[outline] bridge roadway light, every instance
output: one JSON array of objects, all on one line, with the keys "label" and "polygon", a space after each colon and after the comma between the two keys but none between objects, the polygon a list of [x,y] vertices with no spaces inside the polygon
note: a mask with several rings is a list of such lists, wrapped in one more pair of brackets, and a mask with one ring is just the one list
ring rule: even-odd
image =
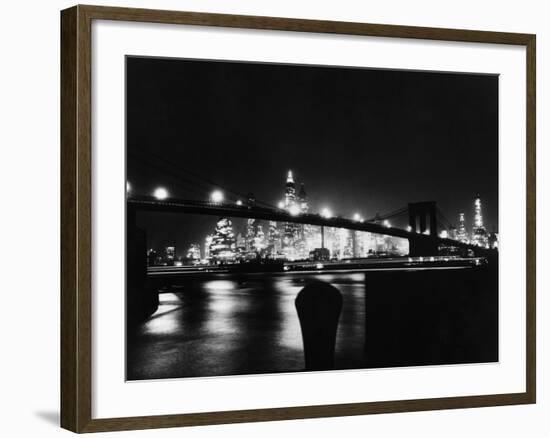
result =
[{"label": "bridge roadway light", "polygon": [[242,206],[242,204],[243,204],[241,200],[237,200],[236,203],[237,206]]},{"label": "bridge roadway light", "polygon": [[390,228],[391,226],[390,222],[388,220],[384,220],[383,224],[384,224],[385,227]]},{"label": "bridge roadway light", "polygon": [[289,209],[289,211],[290,215],[294,216],[298,216],[300,213],[300,208],[296,205],[292,205]]},{"label": "bridge roadway light", "polygon": [[280,209],[284,209],[285,205],[286,204],[282,201],[278,202],[278,208]]},{"label": "bridge roadway light", "polygon": [[219,203],[223,202],[224,198],[224,197],[223,193],[219,190],[214,190],[216,191],[212,192],[211,197],[210,196],[211,201],[215,203]]},{"label": "bridge roadway light", "polygon": [[353,217],[354,220],[358,222],[361,222],[363,220],[360,214],[359,213],[355,213]]},{"label": "bridge roadway light", "polygon": [[330,209],[325,207],[321,211],[321,216],[327,219],[333,218],[332,217],[333,215]]},{"label": "bridge roadway light", "polygon": [[164,200],[164,199],[168,198],[169,195],[167,190],[163,187],[159,187],[157,188],[156,188],[153,194],[154,197],[159,200]]},{"label": "bridge roadway light", "polygon": [[130,194],[131,190],[131,186],[129,182],[126,182],[126,193],[129,194]]}]

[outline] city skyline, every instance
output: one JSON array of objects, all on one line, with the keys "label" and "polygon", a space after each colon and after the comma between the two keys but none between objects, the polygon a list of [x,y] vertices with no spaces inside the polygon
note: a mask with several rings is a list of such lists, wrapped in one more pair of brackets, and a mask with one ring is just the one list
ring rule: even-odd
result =
[{"label": "city skyline", "polygon": [[[350,217],[357,212],[366,218],[393,210],[409,202],[433,200],[457,226],[459,212],[469,212],[473,194],[480,192],[485,204],[484,219],[488,232],[498,227],[498,77],[487,75],[375,70],[351,68],[309,67],[288,65],[200,61],[129,57],[127,61],[128,121],[128,180],[136,193],[149,194],[158,186],[166,187],[172,196],[187,199],[205,199],[215,187],[226,187],[244,197],[251,191],[260,200],[275,205],[280,201],[280,174],[290,170],[305,184],[313,210],[328,205],[335,215]],[[177,241],[184,237],[177,229],[178,220],[163,215],[146,221],[153,233],[162,235],[166,227],[172,228]],[[207,98],[200,97],[203,89],[209,90]],[[466,218],[470,227],[474,217],[468,214]],[[198,175],[199,184],[188,183]]]},{"label": "city skyline", "polygon": [[[162,248],[152,244],[147,253],[154,255],[149,264],[171,262],[175,260],[216,261],[216,257],[211,248],[217,246],[213,240],[220,224],[231,232],[231,242],[226,249],[218,241],[218,246],[227,252],[224,261],[252,259],[258,257],[290,260],[307,259],[311,252],[322,246],[328,248],[332,258],[344,258],[363,257],[381,252],[405,256],[407,247],[400,239],[382,235],[327,227],[325,244],[321,244],[320,227],[272,221],[227,217],[229,218],[211,218],[207,222],[217,224],[211,227],[212,232],[202,236],[195,236],[180,246],[173,241],[167,246]],[[498,234],[487,230],[484,225],[480,195],[476,194],[472,204],[473,216],[471,228],[465,224],[465,213],[458,213],[458,225],[439,228],[438,236],[472,244],[494,248],[498,248]],[[311,212],[309,200],[304,184],[296,181],[292,171],[288,170],[283,193],[277,207],[294,216],[311,213],[330,218],[333,214],[326,208]],[[211,194],[211,201],[222,204],[227,201],[223,192],[217,190]],[[364,222],[365,218],[356,213],[352,220]],[[386,226],[396,226],[388,220],[379,219]],[[239,199],[235,205],[244,206],[243,202]],[[410,231],[410,225],[400,227]],[[162,197],[169,194],[162,191]],[[254,202],[253,198],[245,202]],[[162,256],[169,251],[168,256]],[[342,238],[348,242],[343,243]]]}]

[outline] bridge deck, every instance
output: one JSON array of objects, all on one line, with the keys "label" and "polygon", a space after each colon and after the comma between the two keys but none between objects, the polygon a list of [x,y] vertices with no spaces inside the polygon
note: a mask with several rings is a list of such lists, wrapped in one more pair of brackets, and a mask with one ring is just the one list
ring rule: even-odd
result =
[{"label": "bridge deck", "polygon": [[363,222],[340,217],[333,217],[329,218],[316,214],[309,213],[305,214],[293,215],[283,209],[275,209],[266,207],[241,205],[203,201],[175,199],[159,200],[153,197],[143,196],[134,196],[127,199],[127,207],[138,211],[151,211],[181,213],[190,213],[229,217],[249,218],[282,222],[287,222],[337,228],[344,228],[349,230],[360,231],[408,239],[409,241],[421,244],[444,245],[476,250],[477,252],[489,251],[477,246],[446,238],[418,233],[395,227],[388,227],[377,223],[365,221]]}]

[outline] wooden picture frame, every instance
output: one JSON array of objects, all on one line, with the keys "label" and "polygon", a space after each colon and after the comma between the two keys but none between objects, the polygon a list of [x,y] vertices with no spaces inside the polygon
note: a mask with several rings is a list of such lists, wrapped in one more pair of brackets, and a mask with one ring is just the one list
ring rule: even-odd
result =
[{"label": "wooden picture frame", "polygon": [[[527,34],[433,28],[265,17],[88,6],[78,6],[62,11],[61,16],[61,427],[76,432],[90,432],[248,422],[328,417],[536,403],[536,365],[535,220],[536,215],[535,194],[535,83],[535,35]],[[91,153],[92,111],[91,72],[92,68],[91,29],[93,20],[106,20],[287,31],[463,42],[473,42],[524,46],[526,50],[526,149],[527,156],[526,265],[526,392],[518,393],[308,406],[120,418],[92,419],[92,277],[91,273],[92,223],[92,158]]]}]

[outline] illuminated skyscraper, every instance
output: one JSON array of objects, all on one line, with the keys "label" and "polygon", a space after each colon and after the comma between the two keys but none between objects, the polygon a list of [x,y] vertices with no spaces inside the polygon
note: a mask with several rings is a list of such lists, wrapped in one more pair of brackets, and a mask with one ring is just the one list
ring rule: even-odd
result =
[{"label": "illuminated skyscraper", "polygon": [[205,259],[209,259],[211,256],[211,251],[210,251],[213,239],[213,235],[207,235],[205,239],[204,250],[204,257]]},{"label": "illuminated skyscraper", "polygon": [[210,255],[214,261],[223,263],[234,260],[236,255],[236,242],[231,221],[227,218],[221,218],[217,223],[210,247]]},{"label": "illuminated skyscraper", "polygon": [[264,251],[266,247],[265,236],[262,225],[258,224],[256,228],[256,231],[254,239],[254,248],[255,252],[259,255]]},{"label": "illuminated skyscraper", "polygon": [[201,256],[200,244],[196,243],[192,243],[189,247],[187,253],[187,258],[191,260],[200,260]]},{"label": "illuminated skyscraper", "polygon": [[343,259],[353,257],[353,235],[351,231],[347,229],[341,228],[337,230],[337,249],[339,251],[335,254],[338,259]]},{"label": "illuminated skyscraper", "polygon": [[458,241],[465,243],[468,243],[469,241],[466,229],[465,220],[465,214],[463,213],[459,213],[459,221],[458,230],[456,236]]},{"label": "illuminated skyscraper", "polygon": [[477,228],[482,228],[483,226],[483,220],[481,208],[481,200],[479,194],[477,194],[474,203],[474,231],[476,227]]},{"label": "illuminated skyscraper", "polygon": [[168,263],[173,262],[175,258],[175,247],[173,246],[166,246],[165,249],[164,253],[165,259]]},{"label": "illuminated skyscraper", "polygon": [[287,176],[285,191],[285,209],[289,210],[293,206],[295,205],[296,201],[296,189],[292,171],[289,169]]},{"label": "illuminated skyscraper", "polygon": [[[284,228],[283,243],[284,251],[287,256],[287,258],[292,260],[298,258],[295,249],[295,241],[297,240],[299,228],[297,224],[290,222],[284,222]],[[285,190],[284,208],[289,212],[293,212],[298,206],[297,204],[296,189],[292,171],[289,169],[287,176]]]},{"label": "illuminated skyscraper", "polygon": [[281,236],[279,228],[278,223],[274,221],[269,221],[268,231],[267,234],[267,238],[268,254],[272,257],[276,258],[280,254],[282,249]]},{"label": "illuminated skyscraper", "polygon": [[472,234],[472,243],[476,245],[484,247],[488,247],[488,235],[483,223],[482,208],[481,200],[479,194],[477,194],[474,203],[474,224]]},{"label": "illuminated skyscraper", "polygon": [[246,253],[249,253],[254,252],[254,240],[256,233],[256,219],[250,218],[248,220],[247,218],[247,223],[245,237],[245,247]]},{"label": "illuminated skyscraper", "polygon": [[238,233],[236,239],[236,251],[237,259],[241,259],[246,256],[247,251],[246,249],[246,245],[247,243],[246,238],[242,233]]}]

